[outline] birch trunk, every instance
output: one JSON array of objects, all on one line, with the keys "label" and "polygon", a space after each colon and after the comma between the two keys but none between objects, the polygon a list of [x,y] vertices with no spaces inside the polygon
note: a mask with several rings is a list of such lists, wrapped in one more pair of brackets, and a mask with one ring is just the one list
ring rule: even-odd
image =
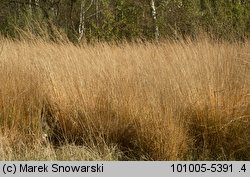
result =
[{"label": "birch trunk", "polygon": [[99,0],[96,0],[96,26],[99,27]]},{"label": "birch trunk", "polygon": [[28,3],[30,13],[32,16],[32,0],[29,0],[29,5]]},{"label": "birch trunk", "polygon": [[88,6],[86,6],[86,1],[84,0],[81,1],[80,17],[79,30],[78,28],[79,32],[79,36],[78,41],[79,43],[84,37],[85,39],[85,18],[86,12],[88,12],[92,6],[94,1],[95,0],[92,0],[90,1]]},{"label": "birch trunk", "polygon": [[79,30],[78,28],[79,32],[79,36],[78,41],[79,42],[83,39],[81,38],[85,38],[85,11],[84,13],[85,5],[85,1],[83,0],[81,2],[80,17]]},{"label": "birch trunk", "polygon": [[150,2],[151,8],[151,14],[153,19],[154,31],[155,40],[157,40],[158,41],[160,33],[159,35],[159,28],[157,22],[157,16],[156,12],[155,1],[153,0],[151,0],[151,4]]}]

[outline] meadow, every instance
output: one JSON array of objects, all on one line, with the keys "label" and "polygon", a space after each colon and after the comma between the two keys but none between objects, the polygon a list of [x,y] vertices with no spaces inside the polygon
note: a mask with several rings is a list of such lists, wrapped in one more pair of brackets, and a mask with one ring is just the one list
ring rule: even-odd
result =
[{"label": "meadow", "polygon": [[215,41],[205,37],[194,40],[162,41],[157,43],[143,42],[103,43],[74,45],[69,42],[54,43],[41,40],[26,40],[16,41],[8,39],[0,39],[0,160],[250,160],[250,41],[242,43]]}]

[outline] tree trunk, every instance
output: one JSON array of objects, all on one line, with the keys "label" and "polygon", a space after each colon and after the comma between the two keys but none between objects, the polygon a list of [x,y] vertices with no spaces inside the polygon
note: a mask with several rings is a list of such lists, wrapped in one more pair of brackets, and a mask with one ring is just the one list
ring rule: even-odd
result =
[{"label": "tree trunk", "polygon": [[32,0],[29,0],[28,7],[29,5],[29,12],[32,16]]},{"label": "tree trunk", "polygon": [[96,15],[96,26],[99,27],[99,0],[96,0],[96,13],[95,11]]},{"label": "tree trunk", "polygon": [[157,22],[157,16],[156,12],[155,1],[153,0],[151,0],[151,4],[150,2],[151,8],[151,13],[153,20],[154,32],[155,40],[158,41],[159,37],[160,33],[159,35],[159,28]]},{"label": "tree trunk", "polygon": [[79,31],[79,35],[78,42],[81,42],[82,38],[85,38],[85,11],[84,13],[85,5],[85,1],[83,0],[81,2],[80,16]]}]

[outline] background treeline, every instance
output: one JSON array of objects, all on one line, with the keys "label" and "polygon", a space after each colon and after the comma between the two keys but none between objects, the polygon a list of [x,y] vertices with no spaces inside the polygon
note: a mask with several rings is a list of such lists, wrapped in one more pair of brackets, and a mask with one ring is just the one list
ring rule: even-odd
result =
[{"label": "background treeline", "polygon": [[139,39],[146,40],[150,39],[167,38],[175,38],[189,36],[195,36],[200,33],[206,33],[214,37],[225,39],[232,38],[242,40],[250,36],[250,0],[0,0],[0,33],[5,36],[15,38],[19,38],[25,34],[49,38],[54,40],[58,38],[65,37],[71,41],[102,41],[128,39],[126,40]]}]

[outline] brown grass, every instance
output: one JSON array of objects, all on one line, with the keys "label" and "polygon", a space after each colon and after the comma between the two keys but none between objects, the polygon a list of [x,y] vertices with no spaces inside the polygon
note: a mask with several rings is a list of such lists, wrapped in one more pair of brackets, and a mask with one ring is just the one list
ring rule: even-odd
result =
[{"label": "brown grass", "polygon": [[241,44],[211,41],[207,39],[201,39],[196,41],[162,42],[157,44],[143,43],[122,44],[118,45],[101,43],[92,45],[75,46],[69,43],[63,44],[54,44],[38,40],[17,42],[1,39],[0,45],[0,160],[7,160],[250,160],[250,42]]}]

